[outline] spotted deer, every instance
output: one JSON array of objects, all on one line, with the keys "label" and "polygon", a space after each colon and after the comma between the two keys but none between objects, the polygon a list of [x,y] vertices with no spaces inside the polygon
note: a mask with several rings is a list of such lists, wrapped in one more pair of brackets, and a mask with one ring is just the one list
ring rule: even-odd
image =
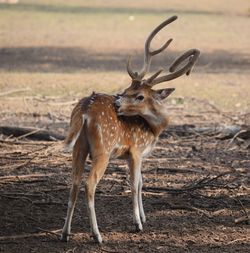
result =
[{"label": "spotted deer", "polygon": [[72,217],[78,194],[85,162],[88,155],[92,160],[92,167],[85,183],[85,191],[92,235],[96,242],[102,243],[102,238],[98,228],[96,217],[94,200],[96,187],[103,175],[109,162],[110,158],[120,158],[125,159],[128,163],[130,175],[133,209],[133,219],[137,232],[143,229],[142,225],[146,220],[143,207],[142,198],[142,184],[141,166],[143,157],[148,155],[156,143],[160,134],[168,126],[168,112],[163,100],[173,92],[175,88],[169,88],[157,90],[151,89],[154,85],[177,78],[184,74],[189,75],[200,53],[198,49],[191,49],[176,59],[169,68],[169,73],[160,77],[161,69],[148,78],[144,78],[149,70],[152,57],[160,53],[169,46],[172,40],[171,38],[160,48],[154,51],[150,50],[151,41],[160,30],[178,18],[174,15],[156,27],[150,34],[145,42],[144,59],[144,63],[140,72],[134,72],[131,67],[130,58],[127,63],[127,70],[132,80],[131,85],[121,94],[112,96],[112,95],[93,93],[91,96],[81,99],[72,112],[69,131],[65,142],[66,146],[73,149],[72,168],[73,166],[72,183],[69,199],[66,221],[62,231],[61,240],[68,241],[70,233]]}]

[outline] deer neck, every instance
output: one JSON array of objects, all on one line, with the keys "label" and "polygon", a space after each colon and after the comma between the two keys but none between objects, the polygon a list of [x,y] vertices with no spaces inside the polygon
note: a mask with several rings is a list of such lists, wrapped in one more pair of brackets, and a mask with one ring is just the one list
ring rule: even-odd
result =
[{"label": "deer neck", "polygon": [[145,110],[145,112],[141,116],[146,120],[150,127],[156,137],[158,137],[164,129],[168,126],[169,120],[168,116],[167,115],[166,109],[161,107],[157,108],[156,106],[149,109]]}]

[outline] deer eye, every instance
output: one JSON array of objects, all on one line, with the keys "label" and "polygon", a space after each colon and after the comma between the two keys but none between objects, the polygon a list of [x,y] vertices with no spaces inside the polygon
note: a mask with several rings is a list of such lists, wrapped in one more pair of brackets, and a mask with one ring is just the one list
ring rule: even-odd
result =
[{"label": "deer eye", "polygon": [[141,101],[145,98],[144,97],[143,95],[140,95],[136,97],[136,100]]}]

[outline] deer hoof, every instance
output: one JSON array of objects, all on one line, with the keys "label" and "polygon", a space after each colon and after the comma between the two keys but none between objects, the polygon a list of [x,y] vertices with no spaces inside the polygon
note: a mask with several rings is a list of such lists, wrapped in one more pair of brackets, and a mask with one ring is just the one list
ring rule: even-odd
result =
[{"label": "deer hoof", "polygon": [[67,234],[62,234],[60,238],[60,241],[64,242],[68,242],[69,240],[69,235]]},{"label": "deer hoof", "polygon": [[139,232],[143,231],[143,229],[142,224],[135,224],[135,232]]},{"label": "deer hoof", "polygon": [[94,234],[91,236],[96,243],[102,244],[102,238],[100,234],[96,234],[98,235]]}]

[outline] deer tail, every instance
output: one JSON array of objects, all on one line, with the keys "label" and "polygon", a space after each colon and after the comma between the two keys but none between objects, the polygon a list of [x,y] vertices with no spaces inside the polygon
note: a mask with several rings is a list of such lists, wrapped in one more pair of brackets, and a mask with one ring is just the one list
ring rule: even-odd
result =
[{"label": "deer tail", "polygon": [[86,118],[84,114],[83,113],[82,117],[72,117],[71,120],[70,126],[67,137],[66,138],[64,142],[65,147],[65,151],[72,151],[73,148],[80,135],[84,125]]}]

